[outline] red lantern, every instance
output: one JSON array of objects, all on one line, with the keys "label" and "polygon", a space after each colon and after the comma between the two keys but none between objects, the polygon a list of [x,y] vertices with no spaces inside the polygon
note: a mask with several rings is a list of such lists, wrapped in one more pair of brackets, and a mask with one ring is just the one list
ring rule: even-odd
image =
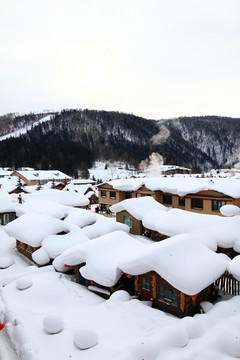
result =
[{"label": "red lantern", "polygon": [[236,202],[236,199],[232,199],[233,202]]},{"label": "red lantern", "polygon": [[0,321],[0,331],[4,329],[5,325],[6,324],[2,321]]},{"label": "red lantern", "polygon": [[68,269],[69,269],[69,265],[65,264],[63,265]]},{"label": "red lantern", "polygon": [[190,295],[192,299],[193,298],[197,298],[198,294],[194,294],[196,295]]}]

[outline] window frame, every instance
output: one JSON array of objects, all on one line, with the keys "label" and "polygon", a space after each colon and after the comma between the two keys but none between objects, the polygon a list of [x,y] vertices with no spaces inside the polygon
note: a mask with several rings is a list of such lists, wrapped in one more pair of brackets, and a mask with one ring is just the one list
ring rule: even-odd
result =
[{"label": "window frame", "polygon": [[178,303],[179,301],[178,296],[178,292],[176,289],[172,289],[164,286],[165,285],[159,285],[158,296],[158,300],[163,303],[169,306],[170,305],[176,307],[178,307]]},{"label": "window frame", "polygon": [[[199,198],[191,198],[191,207],[192,209],[203,210],[203,199]],[[193,203],[196,202],[201,202],[201,206],[199,206],[196,204],[194,205]]]},{"label": "window frame", "polygon": [[110,191],[110,199],[116,199],[116,191]]},{"label": "window frame", "polygon": [[123,218],[123,223],[128,226],[130,227],[128,228],[132,228],[132,216],[128,215],[124,215]]},{"label": "window frame", "polygon": [[141,289],[147,291],[149,291],[150,293],[151,289],[151,283],[150,279],[146,277],[142,277],[141,280]]},{"label": "window frame", "polygon": [[[106,190],[101,190],[101,196],[102,198],[106,198]],[[104,196],[104,194],[105,194],[105,195]]]},{"label": "window frame", "polygon": [[163,194],[163,204],[168,205],[172,205],[172,195],[170,194]]},{"label": "window frame", "polygon": [[[212,200],[212,211],[216,212],[215,211],[219,212],[221,207],[225,205],[226,205],[226,201],[222,200]],[[214,204],[215,202],[217,206],[216,205],[216,209],[214,208]],[[220,204],[221,202],[221,206]]]}]

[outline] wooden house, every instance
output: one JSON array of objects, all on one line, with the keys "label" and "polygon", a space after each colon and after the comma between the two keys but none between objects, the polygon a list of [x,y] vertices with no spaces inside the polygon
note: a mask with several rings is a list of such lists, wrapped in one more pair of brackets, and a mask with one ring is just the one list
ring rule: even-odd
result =
[{"label": "wooden house", "polygon": [[214,286],[214,282],[223,275],[227,267],[227,260],[219,254],[215,253],[204,245],[192,234],[182,234],[160,242],[149,245],[133,254],[128,255],[120,264],[120,268],[131,276],[134,276],[134,284],[135,294],[139,300],[148,301],[152,301],[152,306],[176,316],[180,317],[191,316],[200,311],[200,303],[203,301],[213,301],[216,294]]},{"label": "wooden house", "polygon": [[233,204],[240,207],[240,189],[239,180],[229,179],[223,179],[195,178],[189,177],[183,178],[163,177],[157,178],[131,179],[124,179],[112,181],[102,184],[98,187],[99,193],[99,207],[104,211],[108,209],[111,205],[114,205],[126,199],[150,196],[160,203],[167,207],[171,207],[198,213],[216,215],[220,215],[220,208],[224,205],[228,205]]},{"label": "wooden house", "polygon": [[72,178],[58,170],[16,170],[10,175],[12,176],[16,176],[22,180],[27,186],[38,185],[38,184],[42,185],[47,183],[50,182],[57,182],[68,183],[71,179]]}]

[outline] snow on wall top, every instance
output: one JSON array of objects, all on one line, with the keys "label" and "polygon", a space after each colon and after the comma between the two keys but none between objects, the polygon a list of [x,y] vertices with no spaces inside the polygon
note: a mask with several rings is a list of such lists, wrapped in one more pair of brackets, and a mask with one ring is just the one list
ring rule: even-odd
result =
[{"label": "snow on wall top", "polygon": [[221,254],[217,254],[198,241],[197,235],[189,234],[181,234],[160,242],[155,243],[138,249],[134,252],[130,252],[123,258],[119,264],[120,269],[124,272],[134,275],[143,274],[150,271],[155,271],[163,278],[178,290],[188,295],[193,295],[198,293],[208,286],[221,276],[226,270],[228,259]]},{"label": "snow on wall top", "polygon": [[157,177],[153,178],[146,178],[128,179],[124,179],[114,180],[107,183],[112,186],[113,188],[121,191],[134,191],[138,190],[141,186],[145,185],[149,190],[154,191],[160,190],[160,191],[178,195],[180,196],[184,196],[191,193],[195,194],[201,191],[205,191],[210,190],[219,192],[234,198],[240,198],[240,179],[232,179],[216,178],[212,179],[206,178],[182,177]]}]

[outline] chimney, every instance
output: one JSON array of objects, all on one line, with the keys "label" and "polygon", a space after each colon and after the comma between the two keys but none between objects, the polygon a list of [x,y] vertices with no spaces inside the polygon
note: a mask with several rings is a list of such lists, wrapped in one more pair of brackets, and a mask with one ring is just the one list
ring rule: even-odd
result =
[{"label": "chimney", "polygon": [[21,194],[19,194],[18,199],[19,204],[22,204],[22,199]]}]

